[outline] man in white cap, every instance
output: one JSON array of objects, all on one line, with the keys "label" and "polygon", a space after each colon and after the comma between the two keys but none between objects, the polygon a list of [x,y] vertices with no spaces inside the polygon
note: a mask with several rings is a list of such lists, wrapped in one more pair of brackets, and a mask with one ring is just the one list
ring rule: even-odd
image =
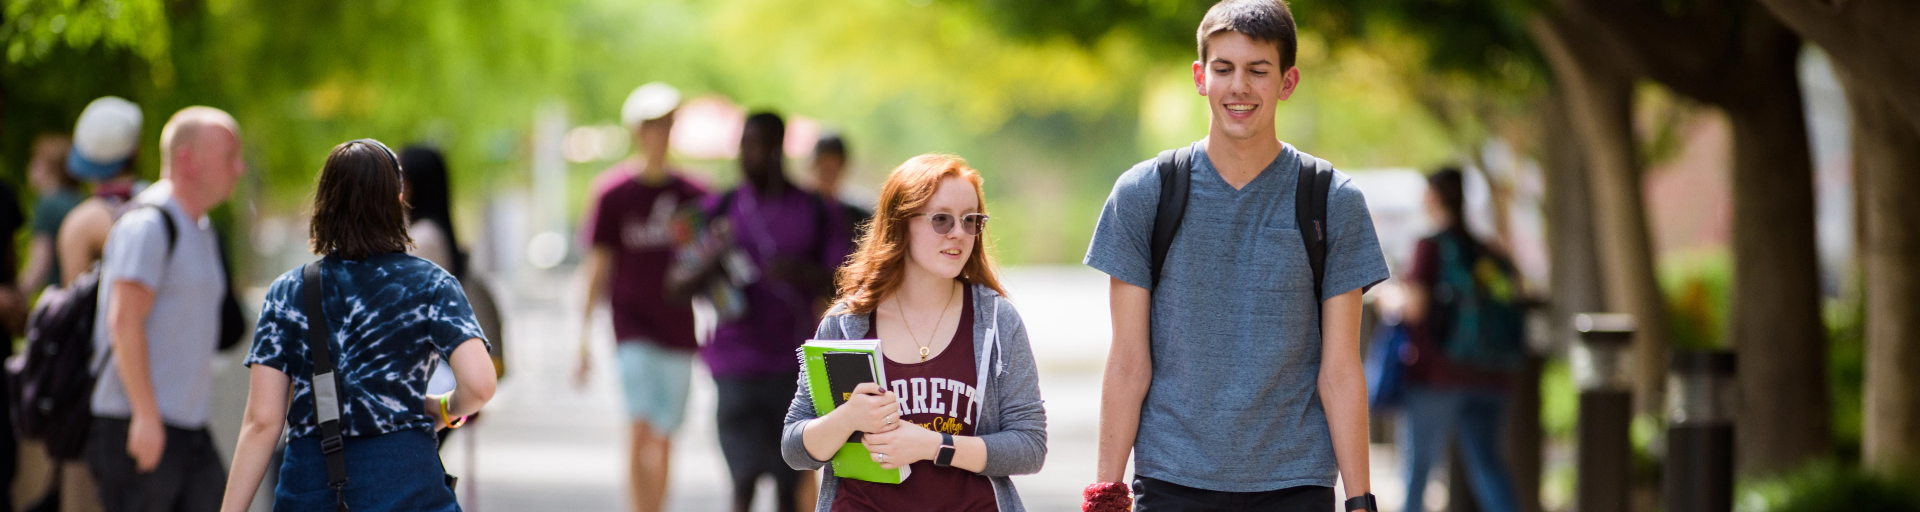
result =
[{"label": "man in white cap", "polygon": [[578,378],[583,383],[590,367],[588,346],[594,306],[606,295],[617,345],[617,363],[628,416],[631,421],[630,501],[637,512],[655,512],[662,508],[668,475],[671,436],[684,418],[697,344],[690,300],[669,298],[665,292],[667,273],[673,264],[675,243],[670,224],[675,212],[704,198],[704,189],[667,167],[668,143],[681,94],[668,84],[656,82],[639,87],[627,98],[621,113],[623,125],[632,132],[639,153],[612,166],[596,180],[582,235],[589,250],[579,270],[587,288],[581,325]]},{"label": "man in white cap", "polygon": [[110,365],[100,375],[91,400],[94,418],[86,448],[86,458],[106,511],[214,511],[220,507],[226,479],[225,470],[208,430],[211,376],[209,371],[221,325],[221,303],[227,287],[216,234],[205,213],[227,200],[245,169],[235,119],[219,109],[199,106],[182,109],[171,118],[161,133],[161,179],[133,199],[136,205],[114,224],[100,264],[99,313],[94,328],[96,357]]}]

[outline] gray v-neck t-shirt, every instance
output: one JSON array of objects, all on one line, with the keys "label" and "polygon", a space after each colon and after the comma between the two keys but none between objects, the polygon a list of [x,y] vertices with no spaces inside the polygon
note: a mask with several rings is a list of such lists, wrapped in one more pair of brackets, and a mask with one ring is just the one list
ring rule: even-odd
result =
[{"label": "gray v-neck t-shirt", "polygon": [[[1237,191],[1220,176],[1200,143],[1193,144],[1191,189],[1186,213],[1166,258],[1158,290],[1154,290],[1151,336],[1152,381],[1142,407],[1134,454],[1135,474],[1180,485],[1226,492],[1261,492],[1305,485],[1334,486],[1338,472],[1328,425],[1316,390],[1322,345],[1311,271],[1296,220],[1295,197],[1300,153],[1289,144],[1257,177]],[[1101,213],[1084,263],[1130,284],[1153,290],[1150,274],[1150,240],[1160,194],[1160,180],[1154,160],[1146,160],[1121,175]],[[1326,208],[1329,233],[1323,289],[1328,298],[1372,286],[1390,277],[1363,195],[1347,175],[1335,171]]]}]

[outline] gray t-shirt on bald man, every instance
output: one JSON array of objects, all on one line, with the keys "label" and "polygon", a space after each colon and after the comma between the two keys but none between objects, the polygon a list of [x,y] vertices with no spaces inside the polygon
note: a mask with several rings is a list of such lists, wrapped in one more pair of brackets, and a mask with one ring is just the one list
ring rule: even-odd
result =
[{"label": "gray t-shirt on bald man", "polygon": [[[1305,485],[1334,486],[1338,471],[1329,430],[1316,388],[1322,347],[1310,267],[1296,221],[1295,194],[1300,153],[1289,144],[1253,181],[1237,191],[1221,178],[1199,143],[1194,144],[1188,208],[1164,263],[1158,290],[1154,291],[1151,341],[1152,381],[1142,407],[1134,458],[1136,474],[1184,486],[1227,492],[1260,492]],[[1118,279],[1151,290],[1150,239],[1159,200],[1160,179],[1153,159],[1136,165],[1120,177],[1102,211],[1084,263]],[[1390,277],[1362,194],[1347,175],[1335,171],[1326,208],[1329,232],[1323,288],[1327,297],[1370,287]]]},{"label": "gray t-shirt on bald man", "polygon": [[[107,353],[113,284],[120,281],[138,282],[154,294],[153,306],[144,323],[153,391],[164,423],[177,428],[198,429],[207,424],[212,376],[211,360],[217,345],[223,296],[227,282],[218,253],[219,248],[214,229],[206,217],[189,218],[171,196],[171,183],[160,181],[133,199],[137,202],[163,205],[175,227],[176,236],[169,256],[165,218],[153,208],[138,208],[127,212],[113,225],[102,257],[98,312],[94,330],[96,357]],[[95,416],[130,420],[132,411],[117,367],[122,362],[117,353],[106,355],[113,360],[101,373],[91,400]]]}]

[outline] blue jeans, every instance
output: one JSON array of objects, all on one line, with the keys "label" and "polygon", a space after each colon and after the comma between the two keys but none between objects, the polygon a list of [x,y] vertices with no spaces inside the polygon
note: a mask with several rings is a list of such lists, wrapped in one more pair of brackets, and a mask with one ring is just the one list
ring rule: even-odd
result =
[{"label": "blue jeans", "polygon": [[1443,460],[1449,439],[1457,439],[1467,474],[1454,476],[1467,478],[1480,509],[1486,512],[1514,512],[1518,511],[1512,482],[1500,452],[1499,440],[1507,397],[1501,390],[1469,388],[1436,388],[1410,384],[1406,391],[1401,432],[1402,455],[1406,465],[1406,498],[1402,511],[1421,512],[1425,510],[1424,495],[1428,472],[1436,461]]},{"label": "blue jeans", "polygon": [[[385,434],[363,437],[344,437],[344,448],[348,480],[345,495],[348,504],[354,512],[406,511],[411,512],[457,512],[461,510],[447,484],[433,434],[423,429],[408,429]],[[320,448],[320,435],[316,433],[290,440],[286,446],[279,484],[275,491],[274,511],[279,512],[334,512],[336,503],[335,492],[328,487],[325,457]]]}]

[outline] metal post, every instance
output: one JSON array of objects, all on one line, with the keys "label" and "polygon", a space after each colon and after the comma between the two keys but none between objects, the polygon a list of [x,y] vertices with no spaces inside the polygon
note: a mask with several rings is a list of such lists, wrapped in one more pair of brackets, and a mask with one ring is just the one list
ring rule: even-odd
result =
[{"label": "metal post", "polygon": [[1675,350],[1670,357],[1667,460],[1664,471],[1664,495],[1667,511],[1731,512],[1733,503],[1734,435],[1733,416],[1736,364],[1735,355],[1727,351]]},{"label": "metal post", "polygon": [[1626,372],[1626,352],[1635,329],[1633,317],[1625,314],[1589,313],[1574,316],[1574,326],[1579,338],[1571,353],[1572,370],[1579,392],[1579,415],[1577,427],[1577,456],[1576,509],[1580,512],[1628,512],[1631,451],[1629,425],[1632,414],[1632,395]]}]

